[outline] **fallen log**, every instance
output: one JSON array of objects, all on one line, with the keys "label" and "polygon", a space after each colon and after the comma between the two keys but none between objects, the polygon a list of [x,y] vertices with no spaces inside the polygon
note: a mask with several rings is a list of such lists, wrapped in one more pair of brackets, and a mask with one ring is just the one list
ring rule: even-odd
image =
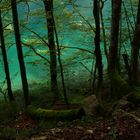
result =
[{"label": "fallen log", "polygon": [[37,108],[33,106],[32,107],[31,105],[27,107],[27,113],[33,117],[46,119],[55,120],[70,120],[79,119],[83,116],[85,115],[84,110],[81,108],[71,109],[57,110],[49,109]]}]

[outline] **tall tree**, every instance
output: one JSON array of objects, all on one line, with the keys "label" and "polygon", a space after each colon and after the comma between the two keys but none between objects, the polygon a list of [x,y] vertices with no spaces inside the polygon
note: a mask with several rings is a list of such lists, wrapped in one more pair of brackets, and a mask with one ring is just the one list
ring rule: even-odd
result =
[{"label": "tall tree", "polygon": [[102,32],[103,37],[104,49],[104,53],[106,57],[107,61],[108,61],[108,53],[107,44],[106,35],[104,22],[103,11],[105,1],[104,0],[100,0],[100,16],[101,20]]},{"label": "tall tree", "polygon": [[108,73],[110,81],[111,87],[111,97],[118,98],[122,97],[123,95],[128,93],[129,92],[131,88],[130,88],[125,80],[119,75],[119,71],[118,50],[118,45],[119,29],[119,25],[120,20],[121,8],[122,0],[112,0],[112,20],[111,33],[110,46],[109,50],[108,65]]},{"label": "tall tree", "polygon": [[97,84],[98,88],[97,86],[98,90],[99,90],[101,86],[103,78],[103,70],[102,61],[102,57],[100,47],[100,0],[94,0],[93,7],[93,16],[94,14],[96,28],[94,42],[95,40],[95,48],[96,62],[96,66],[98,70],[98,86]]},{"label": "tall tree", "polygon": [[29,95],[28,84],[27,80],[26,71],[24,60],[22,48],[21,41],[19,26],[18,15],[17,9],[17,5],[16,0],[11,0],[12,15],[13,19],[14,28],[15,36],[17,51],[18,58],[20,69],[20,71],[21,77],[23,90],[25,102],[26,107],[29,103],[29,97],[28,97]]},{"label": "tall tree", "polygon": [[132,74],[131,72],[132,78],[132,84],[137,84],[139,81],[140,76],[139,75],[139,58],[138,60],[139,56],[139,52],[140,42],[139,36],[140,38],[140,0],[139,0],[138,4],[137,19],[135,30],[134,35],[132,42],[132,49],[131,64],[131,70]]},{"label": "tall tree", "polygon": [[11,82],[9,68],[8,63],[6,50],[5,43],[4,35],[3,26],[1,14],[1,9],[0,12],[0,33],[1,47],[0,45],[2,52],[3,59],[4,63],[4,67],[6,76],[7,85],[8,93],[9,101],[13,101],[14,99],[13,92],[12,94]]},{"label": "tall tree", "polygon": [[51,82],[51,92],[53,93],[54,97],[54,102],[59,98],[58,91],[57,75],[57,65],[56,50],[55,43],[54,34],[55,34],[54,30],[55,24],[54,26],[53,11],[53,0],[44,0],[44,3],[46,15],[47,24],[48,34],[48,41],[49,45],[50,57],[50,66]]},{"label": "tall tree", "polygon": [[110,45],[109,54],[108,69],[109,73],[114,73],[118,72],[118,45],[119,29],[120,16],[121,12],[121,6],[122,0],[112,0],[112,19],[111,34]]}]

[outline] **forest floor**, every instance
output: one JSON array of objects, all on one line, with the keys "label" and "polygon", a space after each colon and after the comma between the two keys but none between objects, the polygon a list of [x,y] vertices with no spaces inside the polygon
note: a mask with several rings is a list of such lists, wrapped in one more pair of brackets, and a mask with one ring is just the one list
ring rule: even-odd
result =
[{"label": "forest floor", "polygon": [[[18,113],[17,115],[12,108],[11,110],[11,105],[9,105],[1,103],[0,106],[0,140],[140,140],[140,107],[135,108],[135,107],[128,111],[126,111],[126,115],[119,114],[116,116],[108,117],[104,117],[100,115],[96,116],[84,116],[80,119],[75,120],[71,121],[60,121],[37,119],[28,115],[19,109]],[[36,94],[31,98],[33,103],[38,107],[44,107],[46,103],[46,99],[50,100],[48,96],[49,95],[45,96],[40,93],[41,94]],[[77,94],[75,94],[79,92],[76,91],[75,93],[71,94],[72,102],[73,104],[77,103],[79,104],[85,97]],[[23,99],[17,98],[18,102],[22,104]],[[137,118],[135,114],[135,112],[136,114],[135,110],[138,110],[139,114]],[[42,89],[41,91],[45,93],[45,89],[44,87],[44,92]],[[22,107],[23,106],[18,107],[21,109]],[[15,109],[17,106],[16,107],[13,105]]]},{"label": "forest floor", "polygon": [[130,116],[122,116],[117,118],[111,119],[100,118],[92,120],[91,118],[86,118],[86,122],[83,120],[76,120],[69,122],[65,123],[60,121],[55,124],[57,125],[48,126],[48,129],[46,125],[50,123],[46,123],[42,122],[42,125],[46,126],[44,128],[39,126],[38,121],[25,114],[21,114],[21,115],[16,118],[16,119],[6,126],[1,126],[1,129],[5,129],[5,133],[6,137],[0,137],[1,140],[140,140],[140,123]]},{"label": "forest floor", "polygon": [[79,125],[72,125],[62,128],[55,128],[49,129],[31,137],[31,140],[139,140],[140,138],[140,124],[138,124],[133,120],[130,118],[122,118],[122,119],[114,121],[99,121],[93,124]]}]

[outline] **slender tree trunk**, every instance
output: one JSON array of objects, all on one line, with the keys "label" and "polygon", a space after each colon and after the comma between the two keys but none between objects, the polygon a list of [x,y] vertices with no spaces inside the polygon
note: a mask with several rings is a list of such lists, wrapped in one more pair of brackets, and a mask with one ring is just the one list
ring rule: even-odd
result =
[{"label": "slender tree trunk", "polygon": [[1,9],[0,12],[0,33],[1,47],[4,64],[4,67],[5,71],[7,84],[8,92],[9,101],[13,101],[14,99],[13,92],[12,94],[11,82],[9,68],[8,63],[6,50],[5,43],[4,34],[3,30],[3,26],[1,14]]},{"label": "slender tree trunk", "polygon": [[104,1],[102,0],[100,0],[101,5],[100,8],[100,15],[101,19],[102,31],[103,36],[104,48],[104,53],[106,57],[106,58],[108,62],[108,51],[107,46],[106,35],[104,23],[103,12],[104,5]]},{"label": "slender tree trunk", "polygon": [[17,51],[18,58],[20,69],[21,78],[22,82],[23,91],[24,95],[25,103],[26,106],[29,105],[29,97],[28,97],[29,95],[28,84],[27,80],[26,71],[24,60],[22,48],[20,34],[19,27],[18,16],[17,9],[17,5],[16,0],[11,0],[11,4],[12,12],[13,22],[14,26],[15,36]]},{"label": "slender tree trunk", "polygon": [[128,80],[130,86],[132,84],[131,81],[132,83],[131,76],[132,78],[131,73],[131,69],[129,63],[129,61],[128,54],[122,54],[124,60],[126,71],[127,69],[128,76]]},{"label": "slender tree trunk", "polygon": [[120,20],[121,6],[122,0],[112,0],[112,20],[111,35],[110,45],[109,54],[108,69],[109,73],[119,72],[118,71],[118,62],[119,64],[118,57],[118,45],[119,29],[119,24]]},{"label": "slender tree trunk", "polygon": [[54,30],[55,24],[54,26],[53,11],[53,0],[44,0],[44,4],[46,13],[47,24],[48,34],[48,39],[50,54],[50,66],[51,82],[51,90],[54,95],[54,102],[57,101],[58,97],[59,99],[58,91],[57,76],[57,65],[56,50],[54,36],[55,32],[54,34]]},{"label": "slender tree trunk", "polygon": [[[60,66],[60,70],[62,83],[63,90],[64,100],[67,105],[69,104],[66,90],[65,82],[63,70],[63,67],[61,59],[61,49],[59,45],[59,41],[57,32],[56,27],[55,20],[54,22],[54,27],[56,39],[57,47],[58,57],[58,61]],[[53,18],[54,20],[54,17]]]},{"label": "slender tree trunk", "polygon": [[94,42],[95,40],[95,48],[96,62],[96,66],[98,70],[98,81],[97,90],[99,90],[101,86],[103,78],[103,72],[102,59],[100,47],[100,1],[98,0],[94,0],[93,9],[93,13],[95,20],[96,28]]},{"label": "slender tree trunk", "polygon": [[138,61],[139,54],[140,40],[139,36],[140,38],[140,0],[139,1],[138,6],[137,19],[136,26],[133,39],[132,42],[132,50],[131,63],[131,67],[132,71],[131,69],[132,75],[132,84],[137,84],[139,81],[140,76],[139,75],[139,59]]}]

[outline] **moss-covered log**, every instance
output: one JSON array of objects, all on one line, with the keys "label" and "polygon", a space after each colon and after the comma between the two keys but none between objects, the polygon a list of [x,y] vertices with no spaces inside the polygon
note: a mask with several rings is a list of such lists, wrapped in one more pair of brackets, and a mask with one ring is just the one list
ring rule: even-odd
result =
[{"label": "moss-covered log", "polygon": [[49,109],[37,108],[33,106],[28,106],[27,111],[28,114],[34,117],[38,118],[53,120],[72,120],[76,119],[80,118],[79,119],[84,115],[85,115],[84,110],[81,108],[75,109],[59,110],[53,110]]}]

